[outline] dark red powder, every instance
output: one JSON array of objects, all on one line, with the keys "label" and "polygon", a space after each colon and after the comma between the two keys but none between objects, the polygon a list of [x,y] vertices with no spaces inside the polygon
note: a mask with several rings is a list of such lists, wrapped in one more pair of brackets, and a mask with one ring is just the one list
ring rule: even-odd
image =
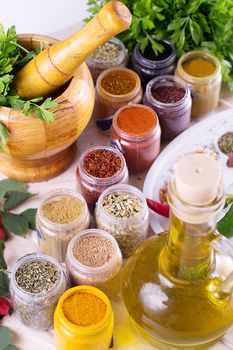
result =
[{"label": "dark red powder", "polygon": [[152,96],[157,100],[163,103],[175,103],[179,101],[183,98],[185,94],[185,90],[183,88],[176,86],[162,86],[157,88],[152,91]]},{"label": "dark red powder", "polygon": [[87,173],[92,176],[99,178],[106,178],[110,177],[114,175],[120,170],[122,166],[122,162],[119,156],[114,152],[106,150],[96,150],[88,153],[84,158],[83,162],[83,166]]}]

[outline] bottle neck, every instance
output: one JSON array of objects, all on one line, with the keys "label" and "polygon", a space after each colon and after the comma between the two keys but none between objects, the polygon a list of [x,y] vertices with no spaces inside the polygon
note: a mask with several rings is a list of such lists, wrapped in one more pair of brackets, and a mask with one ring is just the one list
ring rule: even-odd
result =
[{"label": "bottle neck", "polygon": [[190,284],[195,285],[203,283],[207,280],[214,268],[215,263],[212,245],[212,241],[216,238],[215,231],[218,212],[223,208],[224,200],[222,190],[220,190],[219,197],[210,205],[203,207],[191,207],[180,201],[175,194],[170,192],[169,204],[171,209],[170,218],[169,230],[167,242],[160,255],[159,262],[161,272],[169,278],[173,282],[181,284]]}]

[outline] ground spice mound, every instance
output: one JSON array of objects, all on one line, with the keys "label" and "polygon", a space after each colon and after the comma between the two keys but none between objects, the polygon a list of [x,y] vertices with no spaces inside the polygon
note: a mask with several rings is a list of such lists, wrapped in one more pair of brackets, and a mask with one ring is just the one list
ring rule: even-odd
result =
[{"label": "ground spice mound", "polygon": [[122,162],[119,156],[114,152],[107,150],[95,150],[97,151],[92,151],[87,154],[84,158],[83,162],[83,166],[87,173],[92,176],[99,178],[106,178],[110,177],[114,175],[120,170],[122,166]]},{"label": "ground spice mound", "polygon": [[42,206],[42,214],[43,214],[45,218],[54,223],[60,224],[64,224],[72,222],[76,220],[82,213],[84,209],[84,207],[83,203],[79,200],[71,196],[67,196],[63,195],[65,196],[60,197],[60,199],[52,200],[46,203]]},{"label": "ground spice mound", "polygon": [[233,153],[233,132],[228,132],[224,134],[223,134],[218,141],[218,145],[221,151],[226,154],[229,153]]},{"label": "ground spice mound", "polygon": [[117,118],[117,123],[120,129],[129,134],[136,135],[141,135],[146,133],[156,126],[156,119],[154,113],[146,108],[136,107],[138,106],[133,106],[122,110],[119,114]]},{"label": "ground spice mound", "polygon": [[106,313],[106,304],[98,297],[90,293],[78,292],[68,297],[63,303],[62,307],[64,315],[68,321],[78,326],[88,327],[89,326],[94,325],[100,322],[104,317]]},{"label": "ground spice mound", "polygon": [[117,72],[112,72],[108,74],[102,79],[101,84],[102,88],[109,93],[113,95],[124,95],[130,93],[136,86],[136,79],[129,74],[129,73],[121,71],[115,71]]},{"label": "ground spice mound", "polygon": [[114,254],[115,250],[111,241],[107,238],[93,235],[94,236],[90,236],[84,237],[75,243],[73,249],[73,254],[76,260],[77,260],[84,265],[92,267],[98,267],[102,266],[107,263],[111,260]]},{"label": "ground spice mound", "polygon": [[152,91],[152,96],[157,100],[163,103],[175,103],[181,100],[185,95],[185,91],[183,88],[176,86],[162,86],[157,88]]}]

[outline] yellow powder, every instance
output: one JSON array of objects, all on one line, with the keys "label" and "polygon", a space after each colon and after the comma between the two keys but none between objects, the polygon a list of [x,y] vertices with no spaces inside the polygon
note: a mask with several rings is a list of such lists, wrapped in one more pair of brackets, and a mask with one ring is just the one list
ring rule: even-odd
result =
[{"label": "yellow powder", "polygon": [[84,207],[83,203],[78,199],[71,196],[64,195],[57,200],[52,200],[46,203],[42,206],[42,213],[46,219],[47,218],[50,221],[59,224],[64,224],[69,223],[74,221],[83,213]]},{"label": "yellow powder", "polygon": [[194,58],[189,60],[183,63],[182,66],[186,73],[187,73],[192,76],[196,77],[200,77],[200,78],[209,76],[213,74],[216,69],[216,67],[214,63],[207,59],[202,57],[196,57]]},{"label": "yellow powder", "polygon": [[98,297],[92,294],[88,293],[81,292],[77,292],[66,299],[63,303],[62,307],[64,315],[68,321],[74,324],[74,325],[86,327],[97,324],[99,322],[104,318],[106,311],[106,304]]}]

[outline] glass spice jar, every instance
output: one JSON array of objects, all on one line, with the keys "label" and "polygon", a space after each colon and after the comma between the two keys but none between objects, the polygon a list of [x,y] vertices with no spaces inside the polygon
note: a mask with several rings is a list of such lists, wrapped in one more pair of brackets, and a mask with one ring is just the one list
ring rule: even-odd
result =
[{"label": "glass spice jar", "polygon": [[115,184],[120,183],[128,183],[128,170],[125,159],[121,153],[117,150],[111,147],[103,146],[96,146],[85,151],[82,155],[80,159],[76,174],[77,178],[77,183],[80,187],[83,195],[86,201],[88,206],[91,213],[94,213],[95,205],[101,193],[108,187]]},{"label": "glass spice jar", "polygon": [[48,192],[42,199],[36,215],[36,229],[39,246],[42,252],[49,255],[62,262],[65,258],[69,242],[75,235],[77,233],[88,228],[90,224],[90,214],[86,203],[82,195],[69,189],[60,189],[58,190]]},{"label": "glass spice jar", "polygon": [[108,295],[111,298],[118,294],[120,285],[120,275],[122,264],[122,257],[121,252],[117,243],[113,236],[102,230],[94,229],[90,229],[81,232],[73,238],[68,247],[66,261],[67,266],[70,274],[71,280],[75,285],[89,285],[98,288]]},{"label": "glass spice jar", "polygon": [[179,77],[187,83],[191,90],[192,102],[192,108],[191,115],[194,117],[198,117],[209,112],[213,110],[217,107],[219,100],[222,79],[221,70],[221,66],[219,60],[215,56],[208,52],[204,51],[191,51],[182,55],[179,60],[176,68],[175,75]]},{"label": "glass spice jar", "polygon": [[148,45],[143,54],[140,49],[140,43],[136,44],[133,55],[132,60],[133,69],[137,72],[141,79],[143,89],[145,89],[146,85],[150,80],[159,75],[172,74],[174,73],[176,64],[176,50],[174,46],[170,41],[166,40],[161,40],[160,44],[164,46],[164,51],[156,56],[151,46],[152,45]]},{"label": "glass spice jar", "polygon": [[140,103],[142,99],[143,94],[140,80],[139,76],[133,71],[127,68],[119,67],[115,67],[106,70],[101,73],[97,80],[96,87],[95,103],[94,110],[93,114],[96,121],[97,126],[100,130],[106,134],[109,134],[114,114],[119,108],[126,105],[130,103]]},{"label": "glass spice jar", "polygon": [[94,83],[95,83],[99,75],[105,70],[112,67],[123,66],[123,67],[127,66],[128,58],[128,51],[123,43],[117,38],[112,38],[105,43],[101,46],[93,53],[86,59],[86,64],[87,63],[93,78]]},{"label": "glass spice jar", "polygon": [[[25,256],[17,262],[13,269],[10,284],[10,290],[14,308],[18,312],[23,323],[28,326],[38,330],[50,330],[53,326],[53,318],[56,305],[61,295],[63,294],[67,287],[67,276],[61,265],[53,258],[43,254],[34,253]],[[46,284],[54,279],[54,284],[51,283],[50,288],[46,288]],[[36,288],[40,286],[43,290],[36,292]],[[51,267],[54,268],[55,274],[51,271]],[[46,267],[50,266],[50,270],[46,271]],[[39,264],[43,264],[41,268]]]},{"label": "glass spice jar", "polygon": [[111,146],[122,152],[126,160],[128,168],[131,173],[139,173],[144,171],[150,167],[160,152],[160,145],[161,129],[159,124],[159,120],[154,110],[148,106],[131,104],[120,109],[115,113],[111,130],[110,141]]},{"label": "glass spice jar", "polygon": [[113,235],[118,243],[124,259],[125,258],[129,257],[133,252],[136,246],[141,242],[146,239],[148,233],[149,221],[149,212],[145,197],[141,191],[135,187],[130,185],[119,184],[110,187],[102,193],[97,203],[95,214],[96,224],[98,228],[106,231]]},{"label": "glass spice jar", "polygon": [[182,132],[189,127],[190,123],[191,115],[191,107],[192,103],[191,98],[190,91],[187,84],[183,81],[177,77],[170,75],[166,75],[153,78],[147,85],[143,100],[144,104],[153,108],[158,115],[162,133],[162,140],[171,140]]}]

